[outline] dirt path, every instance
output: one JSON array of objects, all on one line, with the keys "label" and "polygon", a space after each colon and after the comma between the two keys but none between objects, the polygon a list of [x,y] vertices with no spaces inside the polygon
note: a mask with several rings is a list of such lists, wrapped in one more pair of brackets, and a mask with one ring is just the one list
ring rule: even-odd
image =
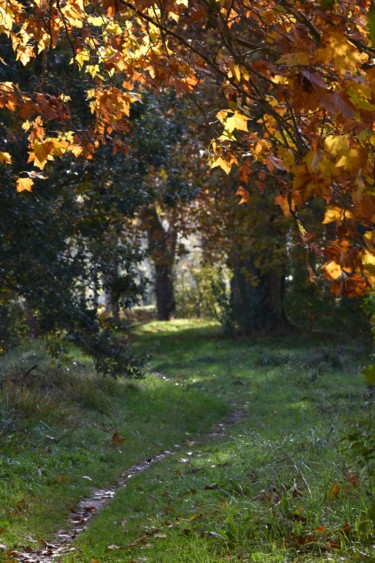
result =
[{"label": "dirt path", "polygon": [[125,486],[132,477],[148,469],[154,464],[164,460],[175,452],[165,450],[165,451],[130,467],[126,471],[116,482],[113,486],[105,489],[93,489],[90,497],[82,500],[71,514],[68,521],[69,527],[63,530],[59,530],[52,542],[44,542],[45,547],[34,551],[31,547],[26,552],[12,551],[7,554],[13,561],[35,563],[45,563],[58,560],[59,557],[67,553],[76,551],[71,545],[75,538],[85,530],[90,519],[107,505],[110,500],[115,496],[118,490]]},{"label": "dirt path", "polygon": [[[72,553],[77,549],[72,546],[73,540],[86,529],[91,518],[106,506],[121,488],[125,487],[131,478],[148,469],[155,464],[181,451],[181,446],[176,445],[174,451],[167,450],[130,467],[123,473],[111,488],[92,490],[91,496],[81,501],[74,511],[72,512],[68,521],[69,525],[66,529],[58,531],[52,542],[44,542],[44,548],[35,550],[30,547],[23,552],[14,550],[6,553],[8,560],[21,563],[50,563],[56,561],[65,554]],[[213,439],[225,436],[227,427],[240,422],[247,414],[247,404],[242,407],[233,409],[222,422],[213,425],[209,432],[199,435],[194,439],[188,441],[191,446],[205,443]]]}]

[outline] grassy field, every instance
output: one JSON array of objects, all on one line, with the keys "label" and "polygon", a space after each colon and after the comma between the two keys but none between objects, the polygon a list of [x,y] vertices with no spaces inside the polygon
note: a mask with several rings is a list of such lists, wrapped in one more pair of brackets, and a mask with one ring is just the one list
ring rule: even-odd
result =
[{"label": "grassy field", "polygon": [[[374,561],[374,529],[367,512],[375,491],[364,468],[352,460],[345,437],[358,419],[373,416],[373,401],[360,373],[366,362],[366,350],[358,345],[299,338],[280,340],[226,340],[219,337],[216,327],[207,322],[175,321],[168,323],[150,323],[137,330],[136,349],[151,356],[146,377],[142,381],[124,382],[93,378],[90,364],[83,357],[64,367],[50,367],[41,348],[27,349],[3,360],[2,371],[7,374],[1,388],[0,541],[9,550],[52,539],[80,498],[89,495],[91,487],[108,486],[128,467],[168,448],[176,453],[132,478],[101,513],[97,514],[74,543],[75,551],[63,561],[88,563],[105,562],[218,562],[227,560],[256,562],[323,561]],[[125,440],[121,445],[112,440],[115,431]],[[35,364],[38,368],[24,375]]]}]

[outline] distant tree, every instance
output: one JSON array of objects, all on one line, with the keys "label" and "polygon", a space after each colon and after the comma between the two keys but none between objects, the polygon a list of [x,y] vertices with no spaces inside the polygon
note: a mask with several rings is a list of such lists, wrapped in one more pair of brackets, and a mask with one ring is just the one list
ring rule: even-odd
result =
[{"label": "distant tree", "polygon": [[255,192],[251,202],[240,205],[235,197],[237,178],[233,175],[224,178],[218,172],[215,179],[211,179],[211,186],[202,192],[194,204],[196,208],[196,218],[203,241],[204,259],[206,263],[218,262],[225,263],[231,273],[230,290],[230,306],[233,319],[242,332],[249,334],[268,332],[281,332],[291,327],[284,311],[285,279],[287,275],[289,259],[286,247],[286,239],[289,228],[287,221],[280,215],[273,201],[271,188],[267,191]]},{"label": "distant tree", "polygon": [[137,214],[140,228],[147,237],[149,254],[155,270],[155,278],[154,282],[158,319],[167,321],[176,314],[176,306],[174,288],[174,268],[176,257],[183,249],[178,240],[191,229],[191,222],[185,213],[186,204],[196,197],[201,180],[200,176],[201,168],[199,152],[200,144],[194,135],[196,125],[189,101],[177,99],[174,92],[169,90],[158,96],[151,92],[143,93],[143,102],[132,105],[131,120],[131,134],[129,140],[129,154],[123,170],[130,185],[144,196],[144,204],[139,207]]}]

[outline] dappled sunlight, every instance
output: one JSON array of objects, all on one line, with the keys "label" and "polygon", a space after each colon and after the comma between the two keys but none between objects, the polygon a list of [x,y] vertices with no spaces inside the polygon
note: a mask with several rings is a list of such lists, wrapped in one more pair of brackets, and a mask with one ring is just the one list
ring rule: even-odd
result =
[{"label": "dappled sunlight", "polygon": [[[80,495],[83,486],[111,485],[125,470],[164,452],[169,454],[140,474],[135,473],[96,516],[73,544],[84,562],[94,559],[105,560],[112,551],[131,560],[145,559],[153,561],[212,563],[232,558],[243,561],[248,553],[264,553],[264,561],[304,560],[310,556],[319,558],[330,549],[356,549],[351,539],[362,537],[356,527],[363,511],[367,481],[351,461],[341,442],[349,417],[361,416],[367,387],[357,375],[361,365],[358,356],[346,354],[345,370],[336,362],[336,350],[322,352],[320,342],[256,341],[222,339],[189,321],[174,324],[151,323],[158,332],[139,331],[135,338],[135,347],[149,354],[144,379],[130,381],[86,376],[78,361],[74,370],[53,377],[52,408],[58,415],[44,427],[44,420],[33,430],[44,449],[38,461],[33,457],[30,467],[41,467],[42,475],[30,488],[43,491],[52,485],[59,512]],[[82,416],[64,419],[66,428],[61,430],[63,407],[56,408],[56,398],[71,396],[67,408]],[[32,500],[27,512],[36,530],[43,527]],[[42,509],[54,523],[53,503]],[[65,488],[75,486],[74,495],[64,495]],[[64,556],[66,562],[76,562],[76,554]],[[28,524],[23,521],[22,528],[26,534]],[[30,463],[30,456],[20,463]]]}]

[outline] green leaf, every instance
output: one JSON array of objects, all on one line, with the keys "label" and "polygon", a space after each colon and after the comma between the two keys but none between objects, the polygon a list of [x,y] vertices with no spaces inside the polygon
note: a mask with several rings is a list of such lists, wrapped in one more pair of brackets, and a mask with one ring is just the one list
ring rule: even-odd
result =
[{"label": "green leaf", "polygon": [[365,377],[368,383],[372,385],[375,385],[375,365],[370,365],[362,371],[363,375],[365,375]]}]

